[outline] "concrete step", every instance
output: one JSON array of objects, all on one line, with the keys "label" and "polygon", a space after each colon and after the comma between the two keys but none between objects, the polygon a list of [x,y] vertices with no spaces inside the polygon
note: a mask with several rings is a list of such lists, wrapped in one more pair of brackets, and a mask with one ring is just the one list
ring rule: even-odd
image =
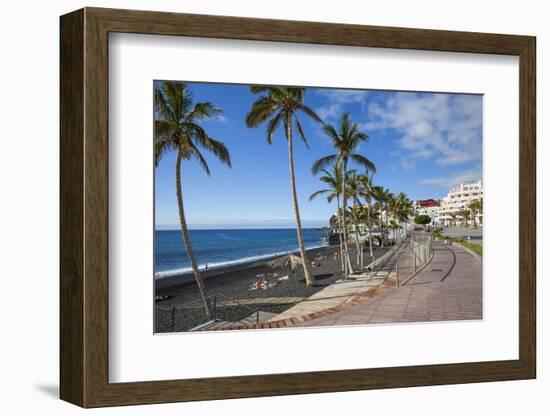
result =
[{"label": "concrete step", "polygon": [[232,324],[232,322],[224,321],[212,321],[199,326],[195,330],[203,331],[207,331],[220,329],[228,324]]},{"label": "concrete step", "polygon": [[248,324],[252,324],[266,322],[273,318],[273,317],[279,315],[276,313],[274,313],[266,311],[258,311],[258,318],[256,317],[256,313],[254,313],[247,317],[241,320],[240,321],[240,322]]}]

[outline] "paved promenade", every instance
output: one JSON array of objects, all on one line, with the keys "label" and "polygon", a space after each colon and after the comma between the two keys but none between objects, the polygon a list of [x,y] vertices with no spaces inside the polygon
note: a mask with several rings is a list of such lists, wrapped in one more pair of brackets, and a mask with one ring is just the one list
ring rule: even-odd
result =
[{"label": "paved promenade", "polygon": [[320,291],[283,312],[271,318],[270,321],[276,321],[293,317],[306,315],[334,307],[339,305],[352,297],[368,291],[372,288],[381,284],[388,275],[386,271],[365,273],[363,277],[351,280],[339,280]]},{"label": "paved promenade", "polygon": [[417,322],[455,320],[469,320],[482,318],[482,265],[481,260],[460,246],[448,246],[440,242],[433,242],[434,255],[432,261],[414,277],[399,288],[390,288],[371,299],[341,311],[302,323],[296,326],[309,326]]},{"label": "paved promenade", "polygon": [[[413,269],[412,256],[407,248],[411,241],[407,239],[397,252],[392,255],[382,269],[377,271],[366,271],[353,276],[353,279],[336,281],[322,290],[298,303],[294,306],[270,319],[270,322],[307,315],[317,312],[336,307],[351,299],[368,291],[380,285],[387,279],[392,279],[398,269],[401,276],[411,275]],[[396,257],[400,258],[398,265],[396,267]]]}]

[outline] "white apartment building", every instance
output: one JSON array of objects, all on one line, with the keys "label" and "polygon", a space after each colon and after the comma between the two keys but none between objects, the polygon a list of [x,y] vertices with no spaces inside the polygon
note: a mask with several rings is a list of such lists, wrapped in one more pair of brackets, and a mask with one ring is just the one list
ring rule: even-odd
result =
[{"label": "white apartment building", "polygon": [[440,208],[440,201],[432,199],[425,200],[420,200],[414,201],[413,205],[414,213],[412,219],[414,222],[414,216],[419,215],[428,215],[431,219],[430,225],[435,227],[440,226],[439,218]]},{"label": "white apartment building", "polygon": [[[447,196],[442,199],[439,211],[438,222],[443,226],[448,226],[452,224],[453,220],[450,214],[459,212],[459,211],[468,209],[468,205],[474,200],[477,200],[483,198],[483,187],[482,182],[480,179],[479,181],[462,183],[450,189]],[[477,212],[476,219],[477,224],[482,224],[483,214]],[[457,224],[466,225],[462,217],[458,216],[456,219]],[[469,219],[469,224],[473,223],[473,219]]]}]

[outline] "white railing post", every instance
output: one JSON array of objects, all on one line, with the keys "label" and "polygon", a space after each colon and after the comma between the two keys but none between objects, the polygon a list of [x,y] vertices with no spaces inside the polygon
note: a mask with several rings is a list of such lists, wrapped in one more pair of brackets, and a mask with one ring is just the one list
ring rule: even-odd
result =
[{"label": "white railing post", "polygon": [[398,268],[399,256],[396,252],[396,283],[396,288],[400,287],[399,286],[399,270]]}]

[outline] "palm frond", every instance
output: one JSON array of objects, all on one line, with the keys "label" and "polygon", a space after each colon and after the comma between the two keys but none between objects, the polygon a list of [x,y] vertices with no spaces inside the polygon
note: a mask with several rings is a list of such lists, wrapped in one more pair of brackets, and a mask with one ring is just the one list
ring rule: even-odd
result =
[{"label": "palm frond", "polygon": [[273,137],[276,130],[280,124],[281,120],[283,120],[284,116],[283,111],[279,111],[273,118],[269,120],[267,128],[267,140],[270,145],[273,141]]},{"label": "palm frond", "polygon": [[162,83],[162,92],[172,110],[175,120],[176,121],[180,121],[189,110],[189,109],[192,104],[192,95],[189,91],[186,83],[170,81]]},{"label": "palm frond", "polygon": [[315,192],[309,196],[309,201],[311,201],[317,197],[321,195],[325,194],[329,192],[332,192],[328,189],[322,189],[324,190],[319,190]]},{"label": "palm frond", "polygon": [[173,129],[172,124],[166,121],[162,120],[155,120],[154,123],[154,129],[155,141],[161,140],[165,140],[170,137],[173,132]]},{"label": "palm frond", "polygon": [[257,85],[254,85],[250,86],[250,91],[254,94],[260,94],[266,92],[268,92],[270,87],[268,86]]},{"label": "palm frond", "polygon": [[297,103],[297,108],[304,112],[309,116],[316,121],[324,124],[323,120],[309,107],[300,102]]},{"label": "palm frond", "polygon": [[317,174],[321,169],[326,167],[332,163],[337,159],[337,155],[328,155],[317,160],[312,166],[311,170],[313,174]]},{"label": "palm frond", "polygon": [[199,120],[205,120],[210,119],[216,115],[224,112],[219,108],[215,107],[212,103],[208,102],[201,102],[196,104],[188,115],[188,119]]},{"label": "palm frond", "polygon": [[281,93],[282,92],[287,96],[291,98],[295,101],[299,103],[303,101],[305,94],[305,88],[301,87],[283,87],[285,88],[281,88]]},{"label": "palm frond", "polygon": [[214,139],[209,137],[208,144],[208,150],[216,156],[218,160],[229,167],[232,167],[231,159],[230,154],[227,148],[223,142]]},{"label": "palm frond", "polygon": [[170,150],[177,150],[181,158],[185,160],[195,159],[209,175],[210,170],[199,148],[206,150],[213,154],[224,164],[231,166],[230,153],[224,144],[210,137],[204,129],[196,121],[208,119],[222,111],[209,102],[201,102],[193,104],[192,94],[185,83],[168,81],[155,84],[154,92],[155,110],[155,150],[155,163],[157,167],[161,158]]},{"label": "palm frond", "polygon": [[319,180],[322,182],[327,184],[328,185],[336,185],[337,183],[337,182],[334,177],[326,175],[319,177]]},{"label": "palm frond", "polygon": [[208,164],[198,148],[192,143],[190,145],[190,152],[188,152],[188,159],[192,158],[196,160],[206,173],[209,177],[211,174]]},{"label": "palm frond", "polygon": [[336,130],[332,125],[328,124],[324,124],[322,127],[323,132],[334,142],[332,143],[336,143],[340,140],[340,136]]},{"label": "palm frond", "polygon": [[297,116],[296,115],[295,120],[296,130],[298,131],[299,135],[307,148],[309,149],[309,145],[306,138],[300,123]]},{"label": "palm frond", "polygon": [[277,107],[277,103],[268,96],[263,96],[265,97],[260,97],[257,101],[253,103],[252,108],[246,116],[246,125],[249,127],[256,127],[268,119],[276,111]]},{"label": "palm frond", "polygon": [[159,165],[160,161],[164,156],[164,155],[170,151],[175,149],[175,146],[173,141],[169,140],[164,140],[160,139],[155,141],[154,150],[154,160],[155,166]]},{"label": "palm frond", "polygon": [[207,135],[206,131],[200,126],[194,125],[192,130],[191,130],[193,137],[198,145],[212,153],[217,157],[219,161],[231,167],[231,163],[230,156],[229,152],[224,143],[216,140]]},{"label": "palm frond", "polygon": [[261,85],[254,85],[250,87],[250,89],[253,94],[270,93],[276,94],[281,92],[280,88],[275,86]]},{"label": "palm frond", "polygon": [[372,173],[376,172],[376,168],[374,163],[367,158],[361,155],[357,154],[354,154],[350,155],[351,159],[356,163],[362,166]]},{"label": "palm frond", "polygon": [[156,87],[154,91],[154,105],[155,119],[173,122],[177,122],[176,116],[173,110],[167,101],[160,87]]}]

